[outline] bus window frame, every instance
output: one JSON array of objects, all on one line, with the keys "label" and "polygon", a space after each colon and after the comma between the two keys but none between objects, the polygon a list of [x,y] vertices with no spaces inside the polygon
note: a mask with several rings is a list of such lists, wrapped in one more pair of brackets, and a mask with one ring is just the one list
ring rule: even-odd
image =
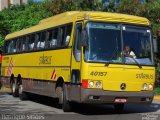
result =
[{"label": "bus window frame", "polygon": [[[15,45],[16,49],[16,52],[19,53],[21,48],[21,44],[20,46],[21,42],[20,40],[21,38],[20,36],[18,39],[17,37],[16,43],[16,47]],[[17,44],[18,44],[18,45],[17,46]]]},{"label": "bus window frame", "polygon": [[71,38],[71,37],[73,33],[72,33],[74,28],[73,24],[69,24],[67,25],[66,26],[66,31],[65,42],[66,44],[66,40],[68,36],[67,34],[68,26],[72,27],[71,28],[70,34],[69,38],[70,37],[68,42],[69,43],[64,45],[67,46],[70,44]]},{"label": "bus window frame", "polygon": [[[59,35],[58,47],[61,46],[63,47],[64,45],[63,44],[66,32],[66,28],[65,30],[66,26],[61,26],[60,28],[59,26],[58,34],[59,32],[58,37]],[[62,31],[64,27],[64,33]],[[64,39],[62,35],[64,34],[64,35]]]},{"label": "bus window frame", "polygon": [[[83,25],[84,25],[83,21],[79,21],[75,23],[74,29],[74,33],[73,42],[74,40],[73,45],[73,54],[76,61],[76,62],[80,62],[82,60],[77,60],[75,50],[75,46],[76,42],[75,44],[76,40],[76,28],[77,24],[81,24],[82,25],[82,29],[83,29]],[[80,55],[81,53],[81,48],[80,50]],[[78,40],[77,43],[78,45]]]},{"label": "bus window frame", "polygon": [[[41,31],[40,33],[40,37],[38,43],[36,45],[36,50],[44,50],[45,49],[45,44],[44,46],[43,48],[40,47],[42,40],[42,35],[44,34],[45,35],[44,38],[44,45],[46,40],[46,29],[45,31]],[[39,47],[38,45],[39,43]],[[35,34],[36,34],[36,33],[35,32]]]},{"label": "bus window frame", "polygon": [[[116,24],[127,25],[131,25],[135,26],[144,27],[151,29],[151,26],[149,25],[144,25],[138,24],[130,23],[116,22]],[[97,22],[102,23],[115,24],[115,22],[108,22],[98,21],[88,20],[90,21],[86,21],[84,24],[83,28],[86,29],[86,26],[88,22]],[[123,65],[130,65],[135,66],[135,64],[126,64],[123,62],[121,63],[111,63],[114,64],[120,65],[118,64]],[[84,62],[89,63],[98,63],[100,62],[96,62],[88,61],[85,59],[84,58]],[[155,62],[153,60],[153,65],[142,65],[145,66],[155,66]],[[153,43],[151,42],[152,45],[151,46],[152,48],[151,49],[153,53]],[[153,59],[154,57],[154,53],[151,54],[153,54],[152,57]],[[151,35],[153,35],[153,33],[151,30]],[[124,47],[122,42],[122,49]],[[103,62],[99,64],[105,64]]]},{"label": "bus window frame", "polygon": [[[54,27],[56,28],[50,29],[47,31],[50,32],[52,31],[52,35],[51,40],[49,37],[48,40],[46,42],[50,41],[49,42],[49,44],[50,44],[48,49],[54,49],[58,48],[58,42],[59,32],[59,28],[58,27]],[[57,41],[57,45],[51,45],[51,42],[53,42],[53,40],[56,40]],[[56,31],[55,33],[56,29],[58,30],[57,32],[56,39],[55,39],[55,35]],[[45,47],[46,47],[46,46],[45,45]]]},{"label": "bus window frame", "polygon": [[30,41],[32,45],[33,44],[32,48],[29,50],[34,51],[35,41],[34,37],[35,39],[35,35],[33,34],[32,33],[29,37],[29,43]]},{"label": "bus window frame", "polygon": [[[41,32],[37,32],[33,34],[35,35],[34,45],[35,43],[34,47],[34,51],[37,51],[38,50],[37,47],[38,42],[40,42],[41,34]],[[37,34],[39,38],[37,39],[36,40],[36,36]]]},{"label": "bus window frame", "polygon": [[[63,46],[59,46],[59,45],[56,47],[47,48],[47,50],[44,46],[44,49],[36,49],[33,51],[29,51],[28,48],[28,39],[26,45],[27,49],[25,49],[25,51],[20,50],[20,52],[10,53],[5,53],[3,50],[3,54],[4,56],[7,55],[18,54],[22,54],[34,52],[39,52],[46,51],[55,50],[64,49],[71,48],[71,46],[69,46],[71,40],[71,38],[68,44],[69,45]],[[67,23],[60,25],[55,26],[45,29],[33,32],[33,33],[24,34],[24,35],[9,39],[5,40],[5,42],[14,40],[15,39],[22,38],[20,37],[24,38],[22,37],[26,38],[32,34],[36,34],[41,32],[46,31],[52,30],[58,28],[58,29],[63,26],[71,25],[72,26],[71,35],[72,37],[72,32],[74,28],[73,29],[74,25],[73,27],[74,23],[73,25],[74,22],[70,22],[68,23]],[[58,35],[57,39],[59,42],[59,32],[58,30]]]}]

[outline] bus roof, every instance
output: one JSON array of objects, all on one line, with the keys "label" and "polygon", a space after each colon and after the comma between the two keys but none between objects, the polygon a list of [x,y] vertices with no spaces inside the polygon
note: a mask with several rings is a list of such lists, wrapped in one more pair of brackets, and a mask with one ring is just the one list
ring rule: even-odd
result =
[{"label": "bus roof", "polygon": [[63,24],[70,23],[76,21],[87,19],[88,20],[95,21],[112,22],[123,23],[127,23],[141,25],[150,25],[150,23],[148,19],[141,17],[130,15],[115,13],[102,12],[88,11],[70,11],[72,12],[67,12],[57,15],[50,17],[46,19],[41,20],[38,25],[25,29],[7,35],[5,39],[6,40],[14,38],[38,31],[42,30]]}]

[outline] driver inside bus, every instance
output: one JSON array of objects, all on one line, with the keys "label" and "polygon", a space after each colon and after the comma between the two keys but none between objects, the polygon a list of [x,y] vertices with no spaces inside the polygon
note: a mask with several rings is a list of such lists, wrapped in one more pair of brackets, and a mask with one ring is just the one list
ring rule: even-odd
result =
[{"label": "driver inside bus", "polygon": [[124,56],[127,57],[136,58],[136,57],[135,53],[131,50],[129,46],[125,46],[124,51]]}]

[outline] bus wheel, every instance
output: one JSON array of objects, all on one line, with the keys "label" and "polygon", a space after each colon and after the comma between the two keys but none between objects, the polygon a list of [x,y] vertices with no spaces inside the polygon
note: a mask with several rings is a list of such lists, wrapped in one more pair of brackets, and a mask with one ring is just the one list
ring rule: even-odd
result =
[{"label": "bus wheel", "polygon": [[18,92],[19,90],[19,96],[20,100],[27,100],[28,98],[28,97],[27,93],[23,91],[23,87],[21,83],[19,86]]},{"label": "bus wheel", "polygon": [[18,97],[19,96],[18,91],[18,86],[16,82],[14,80],[11,84],[11,92],[14,97]]},{"label": "bus wheel", "polygon": [[71,110],[71,103],[67,100],[66,95],[66,88],[64,83],[63,86],[63,91],[62,96],[63,100],[62,107],[64,112],[70,112]]},{"label": "bus wheel", "polygon": [[56,89],[56,93],[59,100],[59,104],[62,104],[63,102],[63,95],[62,86],[58,86]]},{"label": "bus wheel", "polygon": [[115,104],[114,107],[115,111],[119,113],[121,113],[122,112],[124,108],[124,104]]}]

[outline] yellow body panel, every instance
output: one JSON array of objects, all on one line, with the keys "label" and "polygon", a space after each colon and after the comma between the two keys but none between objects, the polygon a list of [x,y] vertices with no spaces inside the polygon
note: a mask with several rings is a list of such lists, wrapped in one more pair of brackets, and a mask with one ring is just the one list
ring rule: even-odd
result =
[{"label": "yellow body panel", "polygon": [[[155,77],[155,68],[153,67],[149,67],[143,66],[141,70],[138,66],[124,65],[118,65],[110,64],[109,66],[105,66],[105,64],[98,64],[88,63],[83,69],[87,69],[88,72],[87,72],[84,70],[83,75],[84,73],[83,79],[87,79],[91,81],[95,81],[98,80],[102,81],[103,86],[103,90],[118,91],[141,91],[142,89],[143,84],[145,83],[154,85]],[[125,90],[121,90],[120,85],[123,83],[125,83],[127,87],[126,88]],[[101,73],[106,73],[106,76],[102,76],[98,75],[101,71]],[[93,75],[90,73],[94,72],[98,73],[94,75]],[[150,76],[147,76],[148,75]]]},{"label": "yellow body panel", "polygon": [[51,79],[52,74],[55,68],[56,75],[57,77],[60,76],[66,80],[66,82],[70,80],[70,65],[71,53],[71,49],[69,48],[69,49],[53,50],[42,52],[36,52],[30,53],[20,54],[5,56],[3,57],[2,70],[2,76],[8,76],[7,72],[8,72],[9,67],[11,67],[10,64],[11,58],[12,60],[13,67],[12,72],[16,78],[20,73],[23,78],[28,78],[42,80],[57,80],[55,79]]}]

